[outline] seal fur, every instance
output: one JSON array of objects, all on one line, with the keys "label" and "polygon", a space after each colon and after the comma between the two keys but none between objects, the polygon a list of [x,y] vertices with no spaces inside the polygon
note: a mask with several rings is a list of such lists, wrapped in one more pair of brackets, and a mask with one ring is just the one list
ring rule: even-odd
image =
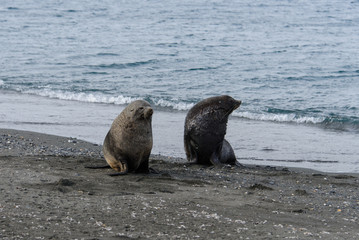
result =
[{"label": "seal fur", "polygon": [[185,151],[188,161],[200,164],[235,164],[236,158],[233,150],[228,141],[224,139],[226,133],[228,118],[231,113],[240,106],[241,101],[236,100],[229,96],[224,95],[205,99],[199,102],[190,109],[185,119],[184,140]]},{"label": "seal fur", "polygon": [[104,156],[110,167],[117,171],[117,175],[121,174],[125,174],[128,172],[134,172],[149,173],[149,157],[153,146],[152,127],[152,118],[153,110],[148,102],[141,100],[136,100],[128,105],[116,118],[113,122],[111,127],[104,140],[103,149]]}]

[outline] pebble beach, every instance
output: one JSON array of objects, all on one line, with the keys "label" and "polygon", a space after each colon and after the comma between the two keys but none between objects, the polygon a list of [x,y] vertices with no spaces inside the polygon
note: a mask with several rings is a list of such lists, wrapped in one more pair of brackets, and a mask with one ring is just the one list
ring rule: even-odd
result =
[{"label": "pebble beach", "polygon": [[7,239],[355,239],[359,237],[359,231],[357,225],[359,214],[359,183],[358,174],[334,174],[305,169],[267,166],[246,165],[242,167],[225,166],[207,167],[187,163],[185,159],[168,156],[152,155],[150,159],[150,166],[158,171],[158,174],[131,174],[115,177],[107,176],[113,169],[89,169],[85,166],[104,164],[100,145],[86,142],[76,139],[16,130],[0,129],[0,227],[0,239]]},{"label": "pebble beach", "polygon": [[[359,110],[359,43],[358,24],[359,1],[155,1],[88,1],[26,1],[2,1],[0,8],[0,46],[1,53],[0,92],[0,240],[35,239],[317,239],[359,239]],[[184,125],[187,112],[200,100],[219,95],[228,95],[242,102],[241,107],[232,113],[228,122],[226,137],[233,149],[240,165],[202,166],[186,162],[183,144]],[[130,174],[114,177],[108,175],[115,172],[110,168],[91,169],[87,166],[106,165],[101,145],[113,121],[129,103],[140,99],[149,102],[154,110],[152,121],[153,143],[149,164],[155,171],[150,174]]]}]

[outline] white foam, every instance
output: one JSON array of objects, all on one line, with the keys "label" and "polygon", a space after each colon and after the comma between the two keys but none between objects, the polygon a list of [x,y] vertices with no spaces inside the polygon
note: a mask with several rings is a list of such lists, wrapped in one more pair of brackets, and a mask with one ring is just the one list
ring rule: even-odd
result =
[{"label": "white foam", "polygon": [[135,100],[136,100],[140,99],[138,98],[125,97],[121,95],[117,96],[106,96],[102,94],[84,93],[77,93],[61,91],[47,90],[28,90],[30,91],[25,91],[24,93],[37,95],[45,97],[54,98],[56,99],[67,100],[84,102],[97,103],[101,103],[116,104],[120,105],[123,104],[127,104]]},{"label": "white foam", "polygon": [[325,118],[323,117],[304,117],[298,116],[294,114],[273,114],[267,113],[269,114],[264,114],[245,112],[240,112],[238,113],[233,113],[234,116],[245,118],[253,120],[267,121],[282,122],[306,123],[316,124],[321,123],[323,122]]},{"label": "white foam", "polygon": [[0,79],[0,86],[3,85],[4,85],[4,81]]},{"label": "white foam", "polygon": [[169,101],[162,99],[161,99],[153,101],[157,106],[173,108],[175,110],[188,110],[192,107],[195,105],[192,103],[187,104],[189,103],[179,102],[177,104],[175,100],[171,101]]},{"label": "white foam", "polygon": [[[58,91],[46,89],[39,90],[31,90],[23,91],[23,93],[58,99],[83,102],[96,103],[123,105],[127,104],[133,101],[141,99],[141,98],[130,97],[126,97],[122,95],[114,96],[106,95],[102,93],[77,93],[62,91]],[[283,114],[263,113],[239,112],[241,111],[232,113],[233,116],[255,120],[265,121],[282,122],[307,123],[312,124],[316,124],[321,123],[326,119],[323,117],[318,117],[298,116],[294,114]],[[188,103],[182,102],[176,99],[169,100],[161,99],[150,99],[156,106],[168,108],[175,110],[183,111],[191,109],[194,105],[194,103]],[[0,85],[5,83],[1,80],[0,80]]]},{"label": "white foam", "polygon": [[[130,97],[126,97],[122,95],[115,96],[105,95],[101,93],[77,93],[62,91],[58,91],[46,89],[39,90],[33,90],[21,91],[24,93],[37,95],[50,98],[65,100],[84,102],[112,104],[121,105],[127,104],[133,101],[141,99],[141,98]],[[174,99],[170,101],[162,99],[157,100],[151,99],[156,106],[171,108],[175,110],[189,110],[195,104],[191,103],[178,102],[180,101]]]}]

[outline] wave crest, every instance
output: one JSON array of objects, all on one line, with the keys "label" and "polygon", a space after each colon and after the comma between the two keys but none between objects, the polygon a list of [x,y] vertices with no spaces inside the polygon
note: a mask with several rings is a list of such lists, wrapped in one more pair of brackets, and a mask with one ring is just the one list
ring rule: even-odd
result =
[{"label": "wave crest", "polygon": [[239,113],[233,113],[234,116],[245,118],[253,120],[266,121],[283,122],[304,123],[309,124],[307,123],[314,124],[323,123],[325,119],[324,117],[317,117],[303,116],[299,116],[293,113],[287,114],[276,114],[266,113],[268,114],[262,113],[241,112],[237,112]]},{"label": "wave crest", "polygon": [[[100,103],[121,105],[128,104],[135,100],[144,99],[139,97],[128,97],[121,95],[115,96],[105,95],[100,93],[94,94],[96,93],[78,93],[62,91],[48,90],[27,90],[22,93],[28,94],[32,94],[55,99],[84,102],[95,103]],[[168,108],[181,111],[188,110],[195,104],[193,103],[187,103],[176,100],[155,99],[149,98],[145,100],[147,100],[155,105],[159,107]]]},{"label": "wave crest", "polygon": [[316,117],[312,116],[302,116],[292,113],[262,113],[240,112],[236,112],[232,114],[234,116],[251,120],[266,121],[278,122],[285,123],[310,124],[317,125],[322,127],[326,129],[331,129],[340,131],[344,131],[359,132],[359,122],[358,118],[354,117],[346,117],[320,116]]},{"label": "wave crest", "polygon": [[169,108],[171,108],[175,110],[179,110],[181,111],[188,110],[195,105],[193,104],[195,103],[190,103],[178,102],[170,101],[162,99],[158,99],[160,100],[155,100],[153,101],[155,105],[162,107]]},{"label": "wave crest", "polygon": [[[181,111],[186,111],[192,108],[196,103],[181,100],[173,98],[169,99],[157,97],[149,97],[130,96],[116,95],[118,96],[97,92],[92,93],[86,92],[75,92],[56,90],[45,89],[19,90],[16,91],[26,94],[31,94],[55,99],[84,102],[108,104],[125,105],[130,103],[133,101],[142,99],[149,101],[152,105],[164,110]],[[270,109],[266,112],[254,112],[238,110],[232,113],[232,116],[247,119],[261,121],[269,121],[283,123],[310,124],[317,125],[327,129],[333,129],[338,130],[359,132],[359,118],[354,116],[339,116],[335,115],[323,116],[314,116],[314,114],[307,114],[294,111],[287,111],[275,109]],[[5,84],[3,80],[0,80],[0,86]]]},{"label": "wave crest", "polygon": [[77,93],[61,91],[48,90],[44,91],[29,90],[24,92],[24,93],[37,95],[45,97],[54,98],[56,99],[67,100],[85,102],[95,103],[99,103],[118,104],[118,105],[127,104],[133,101],[138,100],[141,98],[126,97],[121,95],[117,96],[106,96],[101,94],[83,93]]}]

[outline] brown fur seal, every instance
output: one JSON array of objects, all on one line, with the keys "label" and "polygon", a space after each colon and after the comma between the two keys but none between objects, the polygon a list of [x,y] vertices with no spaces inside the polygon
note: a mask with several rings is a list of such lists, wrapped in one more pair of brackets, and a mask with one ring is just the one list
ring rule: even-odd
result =
[{"label": "brown fur seal", "polygon": [[104,140],[103,149],[104,156],[107,162],[112,168],[118,172],[117,175],[124,174],[128,172],[134,172],[149,173],[149,168],[148,163],[153,144],[152,129],[152,125],[151,125],[153,110],[148,102],[142,100],[138,100],[129,104],[114,121]]},{"label": "brown fur seal", "polygon": [[213,97],[202,100],[191,108],[188,113],[185,120],[184,139],[185,150],[188,161],[195,162],[199,164],[219,164],[223,163],[228,164],[232,164],[236,163],[236,158],[233,150],[230,144],[224,138],[226,131],[228,118],[231,113],[240,106],[241,102],[236,100],[229,96],[216,96],[218,97]]}]

